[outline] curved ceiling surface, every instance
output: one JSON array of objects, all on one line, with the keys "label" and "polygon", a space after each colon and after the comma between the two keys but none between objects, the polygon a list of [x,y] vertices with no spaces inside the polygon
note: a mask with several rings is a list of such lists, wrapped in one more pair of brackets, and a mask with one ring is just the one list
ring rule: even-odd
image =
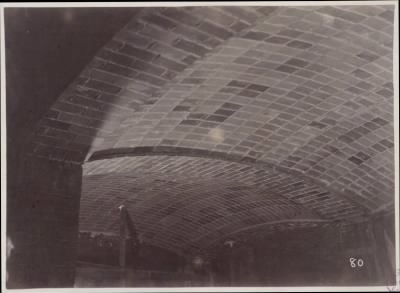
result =
[{"label": "curved ceiling surface", "polygon": [[340,220],[347,222],[365,216],[365,211],[352,203],[329,192],[324,189],[288,174],[257,166],[213,158],[181,156],[150,155],[99,160],[85,163],[80,216],[80,230],[118,234],[120,222],[119,217],[119,206],[125,205],[143,241],[181,253],[197,253],[202,252],[239,232],[276,223],[288,223],[304,225],[324,224]]},{"label": "curved ceiling surface", "polygon": [[[188,154],[174,157],[160,153],[149,156],[96,160],[86,164],[83,199],[88,198],[86,214],[94,216],[89,207],[96,208],[95,193],[91,189],[105,184],[104,192],[97,191],[104,200],[108,195],[109,209],[133,196],[144,199],[149,196],[141,181],[155,187],[154,195],[163,207],[165,198],[160,194],[171,189],[172,207],[160,208],[156,223],[170,227],[181,225],[183,233],[176,235],[166,228],[164,237],[156,230],[151,238],[173,249],[176,242],[191,249],[187,239],[199,239],[199,247],[207,247],[209,226],[225,232],[240,228],[240,222],[222,229],[231,212],[224,207],[234,205],[233,198],[249,198],[249,204],[242,217],[230,216],[237,222],[264,214],[266,222],[300,218],[325,220],[358,219],[376,211],[392,208],[394,199],[393,132],[393,77],[392,59],[394,5],[327,6],[299,7],[195,7],[145,8],[137,15],[100,50],[79,76],[58,99],[47,115],[39,124],[28,147],[35,155],[80,163],[107,150],[147,148],[176,150],[187,149],[252,159],[252,164],[207,157],[194,157]],[[133,199],[132,208],[138,215],[138,226],[149,232],[156,226],[147,219],[149,207],[145,201],[137,205]],[[200,212],[194,205],[178,204],[185,198],[184,193],[195,199],[204,198],[204,203],[219,202],[215,211]],[[177,224],[176,219],[184,208],[205,223],[198,232],[193,231],[192,224]],[[112,190],[112,181],[120,183],[125,192]],[[282,212],[275,215],[269,204],[282,206]],[[231,174],[218,175],[209,170],[230,170]],[[192,167],[181,175],[177,164]],[[117,162],[128,165],[127,169],[118,169]],[[121,192],[120,199],[109,196],[114,192]],[[235,190],[235,183],[247,188]],[[230,200],[224,191],[234,194]],[[278,168],[263,168],[263,164]]]}]

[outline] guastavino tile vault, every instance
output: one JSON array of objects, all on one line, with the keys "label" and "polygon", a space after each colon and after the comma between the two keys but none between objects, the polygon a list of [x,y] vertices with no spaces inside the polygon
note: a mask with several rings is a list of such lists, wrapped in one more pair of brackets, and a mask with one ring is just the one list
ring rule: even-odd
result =
[{"label": "guastavino tile vault", "polygon": [[395,285],[393,47],[394,5],[367,5],[268,6],[236,6],[89,8],[4,8],[7,85],[7,212],[7,288],[72,287],[289,286]]}]

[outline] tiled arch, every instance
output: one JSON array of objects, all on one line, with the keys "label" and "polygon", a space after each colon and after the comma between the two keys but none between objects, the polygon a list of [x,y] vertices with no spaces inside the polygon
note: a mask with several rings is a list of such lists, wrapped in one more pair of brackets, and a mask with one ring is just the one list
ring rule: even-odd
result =
[{"label": "tiled arch", "polygon": [[[389,5],[375,5],[357,6],[270,7],[197,7],[144,9],[103,48],[99,52],[81,74],[60,97],[37,127],[26,148],[28,152],[58,160],[82,163],[88,155],[110,149],[146,147],[186,148],[244,157],[295,172],[313,180],[325,188],[347,196],[346,201],[369,213],[392,206],[394,197],[392,36],[394,7]],[[329,210],[324,210],[323,215],[329,217]],[[128,161],[140,159],[132,156]]]},{"label": "tiled arch", "polygon": [[[322,182],[297,170],[288,167],[283,165],[276,165],[270,162],[243,155],[229,153],[225,152],[173,146],[157,146],[155,147],[117,148],[95,152],[88,158],[88,162],[116,158],[125,158],[135,156],[181,156],[198,158],[196,157],[220,160],[237,163],[254,167],[255,168],[268,171],[283,173],[296,178],[301,182],[305,182],[311,185],[318,186],[327,191],[358,206],[362,210],[364,215],[368,215],[371,211],[365,203],[361,199],[356,197],[353,193],[348,194],[329,185],[330,183]],[[104,161],[102,169],[106,170],[108,161]]]},{"label": "tiled arch", "polygon": [[[336,222],[347,223],[363,220],[367,215],[364,209],[320,187],[295,177],[262,165],[253,164],[246,160],[237,160],[198,153],[194,149],[190,152],[193,156],[184,156],[185,150],[176,150],[175,156],[164,151],[164,155],[156,152],[138,155],[118,157],[93,160],[84,165],[83,189],[81,203],[80,230],[112,233],[118,233],[119,225],[119,205],[126,206],[143,241],[186,255],[198,253],[210,253],[215,245],[219,245],[228,237],[234,237],[238,232],[262,225],[281,228],[317,226]],[[267,233],[271,229],[264,229],[262,233]]]}]

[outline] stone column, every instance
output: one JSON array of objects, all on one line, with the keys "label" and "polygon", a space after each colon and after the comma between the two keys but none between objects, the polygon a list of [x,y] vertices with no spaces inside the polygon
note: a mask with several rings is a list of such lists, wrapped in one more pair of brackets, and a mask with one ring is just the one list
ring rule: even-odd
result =
[{"label": "stone column", "polygon": [[235,273],[234,260],[233,249],[235,242],[231,240],[229,240],[224,243],[229,247],[227,249],[229,250],[228,255],[229,276],[229,282],[230,286],[234,286],[235,280]]}]

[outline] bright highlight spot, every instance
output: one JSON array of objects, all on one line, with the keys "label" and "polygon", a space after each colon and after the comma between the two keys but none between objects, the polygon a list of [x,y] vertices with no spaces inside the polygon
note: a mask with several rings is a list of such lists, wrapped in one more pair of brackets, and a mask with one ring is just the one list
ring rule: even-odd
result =
[{"label": "bright highlight spot", "polygon": [[209,136],[214,142],[218,143],[222,143],[224,140],[224,130],[223,130],[219,128],[214,128],[209,131]]}]

